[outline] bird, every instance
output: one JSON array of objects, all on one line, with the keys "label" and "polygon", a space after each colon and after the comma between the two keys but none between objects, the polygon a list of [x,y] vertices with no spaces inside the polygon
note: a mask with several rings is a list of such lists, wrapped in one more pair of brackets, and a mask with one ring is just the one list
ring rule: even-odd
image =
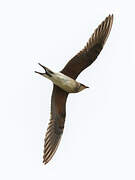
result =
[{"label": "bird", "polygon": [[79,74],[85,69],[92,64],[100,53],[103,48],[106,41],[110,33],[112,27],[113,19],[113,14],[108,16],[107,16],[101,24],[97,27],[85,46],[79,53],[72,58],[71,59],[60,72],[55,72],[51,70],[43,65],[39,63],[40,66],[44,69],[43,73],[36,71],[35,72],[52,81],[53,85],[53,89],[51,99],[51,108],[50,119],[45,137],[44,144],[43,163],[46,164],[51,160],[56,151],[58,147],[63,133],[65,121],[66,113],[66,104],[67,98],[70,93],[77,93],[89,87],[77,81],[76,80]]}]

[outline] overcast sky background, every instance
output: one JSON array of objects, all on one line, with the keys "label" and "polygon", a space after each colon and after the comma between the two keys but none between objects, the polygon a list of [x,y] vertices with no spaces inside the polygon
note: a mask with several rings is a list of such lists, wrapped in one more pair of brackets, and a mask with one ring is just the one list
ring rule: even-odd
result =
[{"label": "overcast sky background", "polygon": [[[99,180],[135,180],[135,8],[134,0],[122,1],[124,0],[96,0],[92,1],[88,0],[71,0],[65,1],[59,0],[55,1],[49,0],[4,0],[0,2],[0,92],[0,106],[1,111],[0,116],[0,179],[5,180],[13,179],[18,180],[30,179],[35,180],[63,180],[75,179],[80,180],[84,179]],[[43,70],[37,65],[38,61],[56,72],[62,69],[67,62],[71,58],[82,49],[97,26],[112,12],[114,15],[114,21],[111,33],[101,53],[95,62],[79,76],[78,81],[90,87],[90,88],[77,94],[70,95],[67,102],[67,114],[64,132],[60,145],[53,159],[45,166],[42,162],[44,138],[50,116],[50,102],[52,85],[50,81],[34,73],[34,70]]]}]

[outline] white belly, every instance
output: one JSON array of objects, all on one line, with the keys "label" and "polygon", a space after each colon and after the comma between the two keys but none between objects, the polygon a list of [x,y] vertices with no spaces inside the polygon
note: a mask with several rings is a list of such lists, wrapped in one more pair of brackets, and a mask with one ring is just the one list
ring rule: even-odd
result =
[{"label": "white belly", "polygon": [[53,74],[51,78],[50,76],[50,79],[53,83],[67,92],[72,93],[76,91],[78,90],[76,90],[79,84],[78,82],[77,82],[73,79],[61,73],[55,73],[54,76]]}]

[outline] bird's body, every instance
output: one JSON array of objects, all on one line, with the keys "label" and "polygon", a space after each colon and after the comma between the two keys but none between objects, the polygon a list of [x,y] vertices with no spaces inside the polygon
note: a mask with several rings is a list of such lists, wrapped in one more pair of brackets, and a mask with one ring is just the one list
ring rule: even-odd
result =
[{"label": "bird's body", "polygon": [[45,73],[37,72],[38,71],[35,72],[51,80],[54,84],[53,89],[51,100],[51,115],[50,120],[45,138],[44,149],[43,161],[45,164],[48,163],[53,156],[56,151],[61,139],[63,132],[65,122],[66,112],[66,101],[69,93],[75,93],[79,92],[88,87],[76,81],[76,79],[80,73],[94,62],[101,51],[109,35],[112,26],[113,20],[113,15],[109,15],[98,27],[92,35],[85,47],[84,47],[82,51],[81,51],[69,61],[63,69],[63,70],[57,73],[56,73],[52,71],[46,67],[40,64],[39,65],[43,67],[45,71]]},{"label": "bird's body", "polygon": [[84,85],[69,77],[60,72],[56,73],[53,72],[51,75],[52,76],[48,76],[45,74],[44,76],[52,81],[55,85],[59,87],[68,93],[76,93],[81,91],[86,88],[88,88],[88,87]]}]

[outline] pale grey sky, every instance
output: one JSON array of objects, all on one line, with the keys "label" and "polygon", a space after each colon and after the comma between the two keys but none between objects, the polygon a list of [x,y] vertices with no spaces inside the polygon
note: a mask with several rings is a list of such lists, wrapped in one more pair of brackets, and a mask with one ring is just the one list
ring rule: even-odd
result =
[{"label": "pale grey sky", "polygon": [[[0,2],[0,47],[1,51],[0,56],[1,63],[0,70],[1,85],[0,104],[1,108],[0,119],[0,139],[1,143],[0,147],[0,179],[5,180],[13,179],[18,180],[30,179],[35,180],[63,180],[75,179],[80,180],[84,179],[99,180],[135,180],[135,113],[134,109],[135,105],[135,56],[134,52],[135,30],[135,13],[134,9],[135,5],[133,0],[126,1],[118,0],[96,0],[92,1],[86,0],[71,0],[65,1],[59,0],[55,1],[49,0],[19,0],[6,0]],[[53,159],[45,166],[42,163],[44,138],[50,116],[50,102],[52,85],[50,81],[34,73],[34,70],[41,70],[37,64],[39,62],[44,65],[55,71],[61,70],[68,60],[82,49],[95,29],[108,15],[114,13],[114,21],[111,33],[101,53],[95,62],[79,76],[78,81],[88,85],[90,88],[77,94],[70,95],[67,102],[67,114],[64,132],[60,145]]]}]

